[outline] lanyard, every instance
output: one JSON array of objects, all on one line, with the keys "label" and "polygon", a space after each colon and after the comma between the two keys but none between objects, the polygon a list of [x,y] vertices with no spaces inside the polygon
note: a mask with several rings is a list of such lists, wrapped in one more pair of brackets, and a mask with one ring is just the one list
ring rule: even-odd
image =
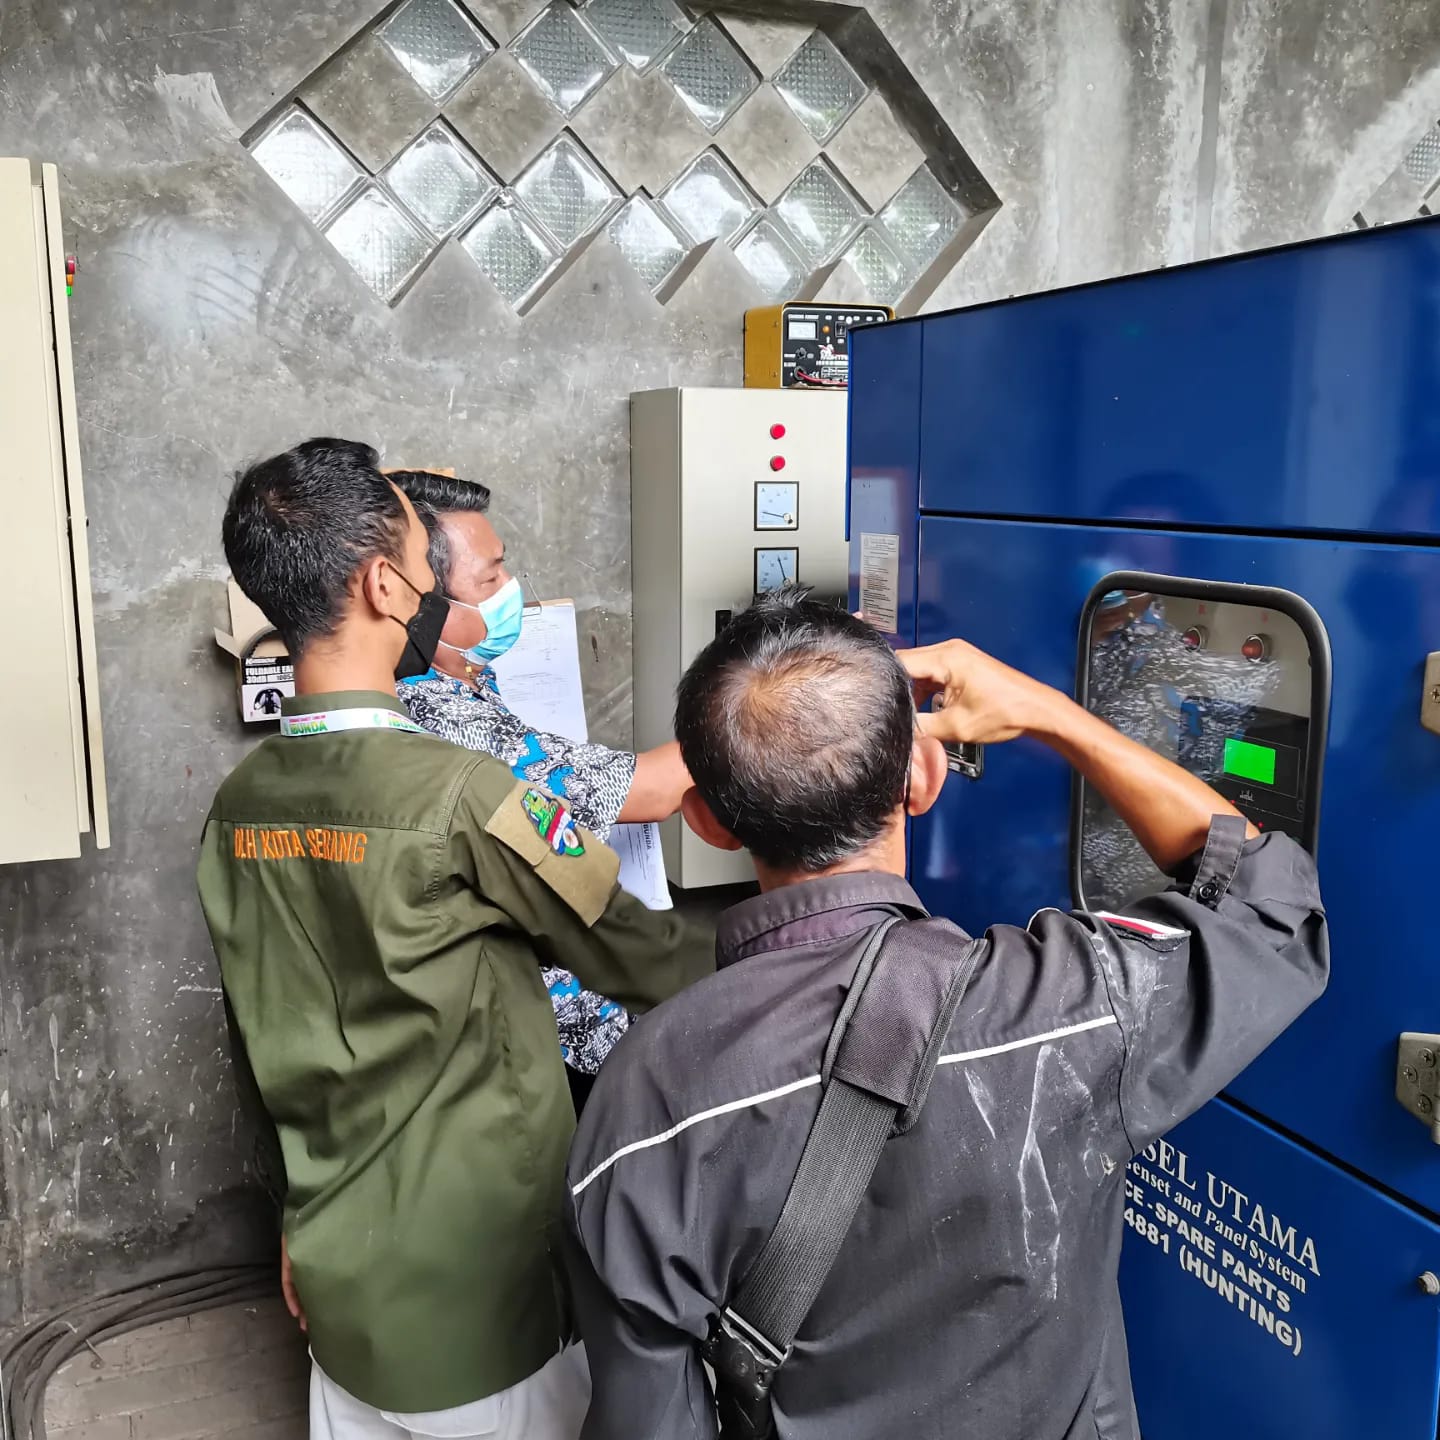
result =
[{"label": "lanyard", "polygon": [[425,733],[422,727],[396,712],[383,708],[365,709],[348,709],[313,712],[308,714],[280,717],[280,728],[282,736],[305,736],[368,728],[387,729],[420,734]]}]

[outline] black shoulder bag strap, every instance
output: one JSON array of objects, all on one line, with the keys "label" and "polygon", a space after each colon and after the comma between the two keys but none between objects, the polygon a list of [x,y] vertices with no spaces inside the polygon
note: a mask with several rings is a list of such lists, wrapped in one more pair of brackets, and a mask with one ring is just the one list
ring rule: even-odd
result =
[{"label": "black shoulder bag strap", "polygon": [[951,1019],[969,981],[980,946],[945,921],[926,920],[897,929],[898,913],[862,935],[854,979],[830,1036],[823,1065],[821,1102],[775,1230],[713,1324],[702,1352],[715,1371],[722,1440],[765,1440],[776,1435],[769,1390],[834,1264],[889,1137],[912,1127],[922,1108]]}]

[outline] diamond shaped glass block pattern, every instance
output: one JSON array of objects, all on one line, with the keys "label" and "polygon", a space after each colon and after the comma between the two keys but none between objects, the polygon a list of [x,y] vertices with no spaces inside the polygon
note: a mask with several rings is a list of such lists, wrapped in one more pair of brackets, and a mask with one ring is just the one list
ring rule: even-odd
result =
[{"label": "diamond shaped glass block pattern", "polygon": [[636,194],[607,225],[607,234],[625,258],[652,290],[658,289],[669,278],[686,254],[688,245],[647,197]]},{"label": "diamond shaped glass block pattern", "polygon": [[583,149],[566,134],[551,145],[515,183],[515,191],[561,247],[567,249],[595,227],[622,199],[620,193]]},{"label": "diamond shaped glass block pattern", "polygon": [[395,196],[439,239],[451,234],[497,193],[500,185],[450,129],[438,122],[425,131],[392,162],[384,176]]},{"label": "diamond shaped glass block pattern", "polygon": [[539,226],[529,220],[517,206],[497,203],[482,215],[461,240],[462,245],[509,303],[518,308],[524,305],[554,268],[560,257]]},{"label": "diamond shaped glass block pattern", "polygon": [[769,300],[777,303],[792,298],[809,269],[784,230],[768,217],[762,217],[735,248],[735,254],[743,266],[757,282]]},{"label": "diamond shaped glass block pattern", "polygon": [[688,22],[671,0],[588,0],[584,13],[612,49],[634,68],[643,70],[661,56],[688,27]]},{"label": "diamond shaped glass block pattern", "polygon": [[291,107],[251,145],[252,156],[312,222],[320,224],[364,179],[364,173],[321,125],[298,107]]},{"label": "diamond shaped glass block pattern", "polygon": [[325,229],[326,237],[375,292],[387,301],[391,300],[432,251],[434,244],[379,187],[372,184],[360,193]]},{"label": "diamond shaped glass block pattern", "polygon": [[1407,175],[1418,184],[1425,185],[1440,174],[1440,128],[1432,127],[1407,155],[1403,163]]},{"label": "diamond shaped glass block pattern", "polygon": [[898,253],[876,225],[867,225],[841,258],[849,264],[863,284],[871,300],[893,306],[907,288],[907,267]]},{"label": "diamond shaped glass block pattern", "polygon": [[448,98],[469,78],[495,47],[452,0],[409,0],[378,29],[378,36],[426,93],[438,104]]},{"label": "diamond shaped glass block pattern", "polygon": [[717,236],[732,240],[761,209],[760,203],[734,169],[715,150],[708,150],[682,172],[660,198],[671,217],[694,244],[700,244]]},{"label": "diamond shaped glass block pattern", "polygon": [[775,87],[793,111],[818,142],[825,143],[834,135],[867,94],[867,86],[824,33],[815,30],[774,78]]},{"label": "diamond shaped glass block pattern", "polygon": [[806,167],[778,201],[776,210],[798,242],[808,261],[816,267],[832,261],[866,215],[863,205],[830,165],[821,157]]},{"label": "diamond shaped glass block pattern", "polygon": [[689,109],[712,132],[718,129],[757,86],[756,75],[741,53],[713,20],[706,18],[695,26],[665,59],[660,67]]},{"label": "diamond shaped glass block pattern", "polygon": [[885,229],[897,246],[911,277],[923,270],[959,230],[966,217],[962,207],[939,182],[926,165],[916,171],[882,212],[880,217]]},{"label": "diamond shaped glass block pattern", "polygon": [[565,0],[554,0],[515,41],[512,48],[515,57],[550,101],[567,116],[574,113],[615,68],[615,62],[596,35]]}]

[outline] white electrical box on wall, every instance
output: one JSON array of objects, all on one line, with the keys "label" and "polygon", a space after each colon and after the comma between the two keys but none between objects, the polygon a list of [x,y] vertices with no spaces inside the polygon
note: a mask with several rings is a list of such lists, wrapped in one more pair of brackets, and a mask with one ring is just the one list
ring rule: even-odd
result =
[{"label": "white electrical box on wall", "polygon": [[[797,579],[820,595],[844,603],[849,575],[845,522],[847,396],[845,392],[765,389],[670,389],[631,396],[634,701],[636,747],[643,751],[672,739],[675,689],[686,667],[733,613],[749,605],[757,593]],[[753,881],[755,872],[747,854],[710,848],[676,816],[661,827],[669,880],[684,889]]]},{"label": "white electrical box on wall", "polygon": [[0,709],[0,863],[76,858],[87,832],[102,849],[109,840],[90,578],[56,166],[0,158],[0,432],[7,445],[0,486],[10,543],[0,574],[0,607],[9,635],[10,694]]}]

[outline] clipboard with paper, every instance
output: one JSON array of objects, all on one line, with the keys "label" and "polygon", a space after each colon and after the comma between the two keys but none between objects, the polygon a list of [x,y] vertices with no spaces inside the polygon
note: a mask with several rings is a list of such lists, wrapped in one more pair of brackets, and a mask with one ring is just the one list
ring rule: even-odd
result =
[{"label": "clipboard with paper", "polygon": [[[520,638],[510,650],[491,663],[505,705],[528,726],[588,742],[588,724],[584,708],[576,610],[573,600],[560,599],[527,606]],[[619,885],[651,909],[672,908],[657,825],[624,823],[613,826],[608,843],[620,855]]]}]

